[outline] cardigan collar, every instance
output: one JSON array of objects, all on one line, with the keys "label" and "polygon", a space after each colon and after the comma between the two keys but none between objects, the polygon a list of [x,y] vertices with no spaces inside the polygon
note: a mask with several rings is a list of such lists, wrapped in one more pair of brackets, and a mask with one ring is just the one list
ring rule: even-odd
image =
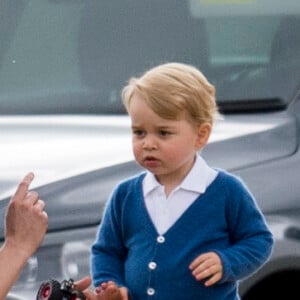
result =
[{"label": "cardigan collar", "polygon": [[[177,186],[175,190],[182,189],[200,194],[205,193],[206,189],[211,182],[211,178],[215,177],[217,172],[213,169],[207,165],[206,161],[199,155],[196,155],[196,159],[194,164],[191,170],[183,180],[180,185]],[[160,187],[161,188],[163,187],[157,180],[153,173],[148,171],[143,181],[143,185],[144,195],[145,196],[151,192],[155,189]]]}]

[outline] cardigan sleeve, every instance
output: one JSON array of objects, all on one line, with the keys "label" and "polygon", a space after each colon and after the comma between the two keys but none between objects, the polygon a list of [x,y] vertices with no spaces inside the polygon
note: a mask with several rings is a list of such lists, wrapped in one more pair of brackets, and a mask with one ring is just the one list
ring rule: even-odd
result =
[{"label": "cardigan sleeve", "polygon": [[91,253],[91,265],[92,277],[94,286],[98,286],[103,282],[110,280],[115,281],[120,286],[124,286],[124,260],[126,256],[126,249],[122,243],[121,234],[119,212],[117,203],[118,195],[118,187],[113,193],[105,208],[102,220],[101,221],[95,242],[92,246]]},{"label": "cardigan sleeve", "polygon": [[265,264],[271,255],[274,242],[272,234],[268,227],[264,216],[257,205],[254,197],[241,179],[232,176],[232,180],[227,184],[225,189],[228,201],[226,208],[227,223],[231,241],[231,246],[222,250],[216,250],[220,257],[223,263],[223,276],[220,283],[238,280],[248,276],[255,272]]}]

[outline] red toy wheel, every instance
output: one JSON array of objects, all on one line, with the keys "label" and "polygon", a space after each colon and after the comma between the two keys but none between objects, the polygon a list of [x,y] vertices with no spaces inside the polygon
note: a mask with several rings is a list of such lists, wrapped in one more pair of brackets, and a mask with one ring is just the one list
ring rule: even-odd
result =
[{"label": "red toy wheel", "polygon": [[51,300],[62,299],[62,292],[60,288],[60,286],[61,286],[59,282],[55,280],[50,280],[45,282],[40,286],[40,287],[38,291],[36,300]]}]

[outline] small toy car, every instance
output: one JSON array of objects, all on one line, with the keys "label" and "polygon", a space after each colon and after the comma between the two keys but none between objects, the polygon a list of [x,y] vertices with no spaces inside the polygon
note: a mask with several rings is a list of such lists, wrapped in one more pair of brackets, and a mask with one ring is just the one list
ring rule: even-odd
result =
[{"label": "small toy car", "polygon": [[76,289],[73,279],[65,280],[61,282],[58,281],[53,279],[51,279],[42,283],[37,293],[37,295],[36,300],[73,300],[77,299],[86,300],[86,298],[82,292],[77,290]]}]

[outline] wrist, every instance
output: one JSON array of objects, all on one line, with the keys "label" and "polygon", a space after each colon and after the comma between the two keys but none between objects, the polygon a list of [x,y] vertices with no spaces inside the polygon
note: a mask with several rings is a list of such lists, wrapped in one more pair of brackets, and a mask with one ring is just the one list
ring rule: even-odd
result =
[{"label": "wrist", "polygon": [[12,259],[12,263],[13,261],[17,261],[17,263],[21,262],[25,263],[29,257],[33,254],[33,251],[30,250],[30,248],[23,247],[21,244],[10,239],[6,239],[3,245],[2,246],[2,251],[7,253],[7,257],[9,257]]}]

